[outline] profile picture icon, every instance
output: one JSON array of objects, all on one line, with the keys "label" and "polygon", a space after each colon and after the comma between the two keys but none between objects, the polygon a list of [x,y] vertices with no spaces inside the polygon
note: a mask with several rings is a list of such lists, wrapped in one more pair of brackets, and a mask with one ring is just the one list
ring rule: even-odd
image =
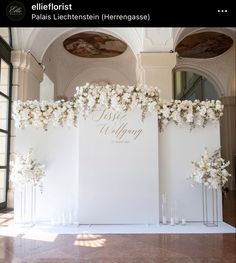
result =
[{"label": "profile picture icon", "polygon": [[10,3],[9,3],[6,8],[6,15],[10,20],[15,21],[21,21],[24,17],[26,13],[26,10],[24,4],[22,2],[14,1]]}]

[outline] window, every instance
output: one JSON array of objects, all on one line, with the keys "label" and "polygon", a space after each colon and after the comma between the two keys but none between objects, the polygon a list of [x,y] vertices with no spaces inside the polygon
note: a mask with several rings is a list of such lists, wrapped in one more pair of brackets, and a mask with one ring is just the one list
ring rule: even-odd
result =
[{"label": "window", "polygon": [[9,32],[8,28],[0,28],[0,209],[7,207],[7,192],[8,188],[9,168],[10,143],[10,123],[11,117],[10,119],[11,113],[11,95],[12,91],[11,87],[12,67],[10,60],[11,50],[9,45],[10,41]]},{"label": "window", "polygon": [[202,76],[190,71],[175,71],[174,78],[174,97],[175,99],[184,100],[186,99],[191,100],[200,99],[198,100],[214,99],[218,99],[219,97],[217,93],[215,88],[212,83]]},{"label": "window", "polygon": [[11,44],[10,29],[6,27],[0,27],[0,35],[5,41],[8,45],[12,45]]}]

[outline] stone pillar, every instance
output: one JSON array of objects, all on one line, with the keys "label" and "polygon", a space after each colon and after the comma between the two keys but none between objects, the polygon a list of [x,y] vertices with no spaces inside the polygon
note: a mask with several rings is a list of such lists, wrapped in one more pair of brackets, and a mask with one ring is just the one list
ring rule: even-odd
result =
[{"label": "stone pillar", "polygon": [[11,55],[11,60],[13,67],[13,93],[16,91],[15,98],[22,100],[30,100],[39,99],[40,87],[40,83],[43,79],[43,68],[35,59],[29,52],[14,50]]},{"label": "stone pillar", "polygon": [[152,86],[158,86],[161,91],[161,98],[169,100],[173,98],[173,69],[176,64],[176,53],[142,53],[138,55],[137,66],[136,75],[137,73],[137,84],[139,85],[146,84]]},{"label": "stone pillar", "polygon": [[[12,100],[23,100],[21,101],[30,100],[39,100],[40,90],[40,83],[43,79],[43,68],[35,59],[32,55],[28,52],[17,50],[13,50],[11,54],[11,60],[13,67],[12,90]],[[16,137],[15,130],[14,121],[12,121],[11,126],[11,140],[10,159],[13,160],[15,153],[15,143]],[[13,208],[14,204],[13,199],[13,192],[11,182],[9,182],[8,197],[8,208]]]},{"label": "stone pillar", "polygon": [[228,185],[230,190],[236,190],[235,188],[236,182],[235,168],[236,164],[235,162],[236,150],[236,121],[235,123],[236,117],[236,97],[234,96],[231,96],[227,97],[222,97],[221,100],[224,106],[224,115],[221,120],[221,130],[220,135],[221,133],[222,158],[223,158],[228,161],[229,159],[231,166],[230,164],[229,171],[233,177],[229,179],[229,183]]}]

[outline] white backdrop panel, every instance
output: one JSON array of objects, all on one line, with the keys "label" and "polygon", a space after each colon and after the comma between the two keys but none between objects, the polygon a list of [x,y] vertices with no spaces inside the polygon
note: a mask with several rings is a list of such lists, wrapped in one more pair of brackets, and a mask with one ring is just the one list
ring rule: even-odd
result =
[{"label": "white backdrop panel", "polygon": [[[168,219],[170,216],[170,209],[176,205],[177,205],[177,213],[178,217],[183,217],[190,221],[202,221],[203,218],[202,213],[202,190],[201,185],[191,186],[191,181],[187,179],[194,170],[194,166],[191,161],[198,161],[203,153],[206,146],[211,153],[220,147],[220,137],[219,124],[209,124],[204,128],[194,128],[191,132],[188,125],[181,127],[176,126],[174,123],[170,123],[163,132],[159,134],[159,143],[160,183],[160,194],[166,193],[168,205]],[[222,222],[222,201],[221,192],[219,191],[218,197],[219,219]]]},{"label": "white backdrop panel", "polygon": [[[32,147],[37,160],[46,165],[46,175],[44,179],[43,189],[43,193],[41,194],[37,191],[37,221],[51,221],[55,223],[63,223],[63,221],[71,221],[76,222],[78,218],[77,210],[78,206],[78,128],[55,128],[51,127],[46,131],[33,127],[29,127],[23,130],[17,129],[16,132],[16,153],[25,154]],[[19,194],[15,194],[16,222],[19,218],[20,201]]]},{"label": "white backdrop panel", "polygon": [[100,111],[96,112],[85,120],[81,118],[79,128],[79,222],[82,224],[155,224],[159,222],[159,187],[158,164],[158,143],[157,120],[157,116],[148,116],[142,123],[139,111],[134,111],[119,115],[110,111]]},{"label": "white backdrop panel", "polygon": [[[24,130],[16,129],[16,153],[26,153],[31,146],[35,149],[35,155],[38,160],[46,165],[46,176],[44,180],[44,189],[43,194],[37,193],[37,209],[38,221],[55,221],[63,223],[63,214],[67,216],[71,215],[73,222],[77,222],[98,223],[156,223],[158,214],[158,196],[163,192],[167,193],[168,209],[177,201],[177,213],[179,217],[183,216],[189,221],[202,221],[202,195],[200,186],[191,187],[191,182],[186,179],[193,170],[192,160],[199,160],[206,145],[211,152],[220,146],[219,125],[210,124],[203,128],[196,128],[190,131],[188,126],[179,127],[170,123],[163,132],[159,134],[159,146],[157,137],[158,133],[155,121],[151,118],[147,118],[144,123],[136,123],[138,116],[132,116],[129,125],[133,128],[142,128],[147,125],[148,129],[134,141],[132,135],[125,135],[124,144],[113,138],[114,133],[98,134],[99,130],[90,119],[81,120],[80,133],[80,147],[78,141],[78,128],[51,128],[46,132],[30,126]],[[15,216],[19,215],[20,199],[16,192],[15,197]],[[219,219],[222,220],[221,193],[219,195]],[[158,187],[158,157],[159,161],[160,187]],[[157,152],[159,147],[159,157]],[[114,152],[112,147],[116,148]]]}]

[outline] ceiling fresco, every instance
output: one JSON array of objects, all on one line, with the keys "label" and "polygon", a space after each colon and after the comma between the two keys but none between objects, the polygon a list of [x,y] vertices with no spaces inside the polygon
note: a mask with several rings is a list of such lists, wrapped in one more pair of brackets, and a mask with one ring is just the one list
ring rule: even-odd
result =
[{"label": "ceiling fresco", "polygon": [[186,37],[178,44],[176,48],[176,52],[182,57],[193,58],[211,58],[220,55],[229,49],[233,44],[233,39],[226,35],[222,33],[216,32],[201,32],[203,33],[198,33],[190,35]]},{"label": "ceiling fresco", "polygon": [[63,45],[66,50],[72,54],[76,56],[87,58],[105,58],[114,57],[120,55],[126,51],[127,46],[124,42],[117,38],[113,36],[106,34],[98,32],[82,32],[84,33],[79,33],[71,36],[65,40],[64,39]]}]

